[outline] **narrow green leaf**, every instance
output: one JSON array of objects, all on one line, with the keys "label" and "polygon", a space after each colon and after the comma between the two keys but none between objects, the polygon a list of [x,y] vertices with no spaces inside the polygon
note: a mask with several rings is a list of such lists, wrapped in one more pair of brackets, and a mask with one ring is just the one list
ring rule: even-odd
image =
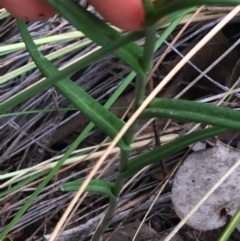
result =
[{"label": "narrow green leaf", "polygon": [[164,158],[168,157],[176,152],[181,150],[185,148],[189,145],[205,139],[229,131],[229,130],[225,128],[213,127],[208,129],[200,130],[194,132],[178,138],[160,147],[131,159],[128,165],[127,170],[121,173],[117,173],[118,176],[126,178],[130,177],[135,174],[139,171],[146,166],[157,162]]},{"label": "narrow green leaf", "polygon": [[[102,46],[105,46],[121,37],[121,34],[109,26],[103,21],[97,17],[92,14],[77,3],[72,1],[60,0],[46,0],[55,8],[56,8],[59,13],[66,19],[78,30],[84,33],[88,37],[96,43]],[[121,48],[114,51],[114,54],[121,59],[126,63],[135,71],[142,77],[146,77],[145,73],[142,69],[142,67],[139,61],[142,57],[143,49],[135,43],[129,43],[129,44]]]},{"label": "narrow green leaf", "polygon": [[233,216],[228,224],[225,228],[223,232],[219,238],[218,241],[225,241],[229,240],[230,237],[234,230],[240,222],[240,206],[237,211],[234,216]]},{"label": "narrow green leaf", "polygon": [[[77,85],[71,81],[65,79],[55,84],[56,89],[77,108],[81,111],[81,113],[85,116],[106,133],[112,138],[114,138],[123,126],[124,122],[117,117],[101,105],[83,90]],[[120,141],[119,144],[124,149],[129,148],[125,145],[123,141]]]},{"label": "narrow green leaf", "polygon": [[[81,88],[76,84],[69,79],[66,78],[54,84],[55,88],[67,99],[79,110],[80,110],[82,114],[88,118],[112,138],[114,138],[123,126],[124,122],[117,117],[105,108],[100,104]],[[27,29],[25,22],[18,20],[18,25],[21,30],[22,37],[30,54],[34,61],[37,66],[43,74],[47,77],[59,72],[57,68],[39,52],[37,46],[33,41]],[[125,144],[123,140],[120,140],[119,143],[120,147],[124,149],[129,149],[130,147]]]},{"label": "narrow green leaf", "polygon": [[140,118],[150,118],[154,117],[165,118],[169,118],[184,121],[188,121],[199,122],[213,125],[231,129],[240,130],[240,112],[229,108],[203,103],[185,100],[177,99],[160,99],[156,98],[144,111],[140,116]]},{"label": "narrow green leaf", "polygon": [[[112,190],[114,186],[114,184],[115,183],[104,180],[99,179],[101,180],[91,180],[91,181],[88,185],[85,190],[90,192],[94,192],[99,193],[106,195],[111,198],[116,198],[113,193]],[[61,191],[78,191],[84,180],[76,180],[78,181],[74,181],[63,184],[60,188]]]}]

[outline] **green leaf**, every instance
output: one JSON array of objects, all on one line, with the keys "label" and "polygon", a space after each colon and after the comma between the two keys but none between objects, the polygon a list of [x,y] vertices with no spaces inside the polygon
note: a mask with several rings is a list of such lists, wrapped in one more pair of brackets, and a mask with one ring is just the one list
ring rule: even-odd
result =
[{"label": "green leaf", "polygon": [[[101,105],[76,84],[69,80],[65,79],[55,84],[56,89],[77,108],[81,111],[82,114],[88,118],[96,125],[100,128],[112,138],[114,138],[123,126],[124,122],[117,117]],[[119,141],[119,146],[124,149],[128,149],[128,147],[123,141]]]},{"label": "green leaf", "polygon": [[[106,195],[111,198],[116,198],[113,193],[112,191],[115,183],[104,180],[91,180],[85,190],[90,192],[94,192],[99,193]],[[60,188],[61,191],[78,191],[84,180],[76,180],[78,181],[74,181],[63,184]]]},{"label": "green leaf", "polygon": [[150,118],[154,117],[165,118],[169,118],[178,120],[185,121],[199,122],[213,125],[231,129],[240,130],[240,112],[225,107],[217,106],[211,104],[201,103],[193,101],[184,100],[178,99],[158,99],[156,98],[143,112],[140,116],[140,118]]},{"label": "green leaf", "polygon": [[121,173],[117,173],[117,175],[121,177],[126,178],[130,177],[138,172],[143,168],[149,165],[157,162],[175,153],[176,152],[181,150],[185,148],[189,145],[205,139],[228,131],[230,131],[229,130],[225,128],[213,127],[208,129],[200,130],[194,132],[178,138],[160,147],[131,159],[127,167],[126,171],[125,171]]},{"label": "green leaf", "polygon": [[236,212],[234,216],[231,219],[229,223],[228,223],[220,237],[219,237],[217,241],[225,241],[229,240],[230,237],[234,230],[240,222],[240,207],[239,207]]},{"label": "green leaf", "polygon": [[[56,82],[54,85],[59,92],[67,99],[79,110],[88,118],[112,138],[114,138],[123,126],[124,122],[107,110],[76,84],[69,79],[65,78],[60,81]],[[19,27],[22,31],[22,36],[25,42],[26,42],[26,46],[30,54],[34,61],[37,66],[46,77],[49,77],[55,74],[58,74],[59,72],[55,66],[49,61],[39,52],[28,31],[27,32],[26,24],[22,21],[18,20]],[[126,150],[130,148],[122,139],[119,142],[120,147]]]},{"label": "green leaf", "polygon": [[[114,41],[121,38],[121,34],[109,26],[102,20],[92,14],[77,3],[72,1],[60,0],[47,0],[62,16],[78,30],[84,33],[88,37],[96,43],[102,46],[105,46]],[[126,63],[135,71],[142,77],[146,77],[145,73],[143,70],[139,60],[141,59],[143,51],[141,47],[136,44],[132,42],[125,46],[121,48],[114,51],[114,54],[121,59]]]}]

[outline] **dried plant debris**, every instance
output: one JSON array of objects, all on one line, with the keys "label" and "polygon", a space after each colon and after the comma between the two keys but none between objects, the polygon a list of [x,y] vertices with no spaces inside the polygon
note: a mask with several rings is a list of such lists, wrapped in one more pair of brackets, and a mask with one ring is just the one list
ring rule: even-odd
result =
[{"label": "dried plant debris", "polygon": [[[215,147],[193,153],[189,155],[183,164],[179,169],[175,177],[172,190],[172,201],[176,213],[181,219],[186,216],[189,212],[206,193],[234,164],[240,157],[240,151],[231,147],[225,145],[219,142]],[[227,221],[227,216],[229,212],[240,205],[240,168],[237,168],[229,178],[209,197],[192,217],[188,220],[187,224],[195,229],[205,231],[215,229],[225,225]]]},{"label": "dried plant debris", "polygon": [[[130,223],[116,231],[117,232],[112,232],[104,235],[103,238],[104,241],[128,241],[133,240],[134,237],[139,227],[141,222],[138,220],[136,222]],[[170,233],[166,231],[163,235],[159,234],[153,229],[149,226],[145,224],[143,224],[140,229],[135,239],[135,240],[140,241],[147,241],[145,240],[152,241],[163,241],[165,237]],[[177,234],[176,236],[171,239],[171,241],[182,241],[181,237]]]}]

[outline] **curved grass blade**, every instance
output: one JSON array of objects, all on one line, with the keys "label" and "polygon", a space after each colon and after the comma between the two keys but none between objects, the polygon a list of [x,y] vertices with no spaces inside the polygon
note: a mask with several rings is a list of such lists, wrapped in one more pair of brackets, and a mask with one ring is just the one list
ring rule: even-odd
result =
[{"label": "curved grass blade", "polygon": [[135,174],[143,168],[149,165],[157,162],[164,158],[165,158],[185,148],[189,145],[213,136],[221,134],[226,132],[230,129],[215,127],[213,127],[208,129],[200,130],[194,132],[178,138],[160,147],[131,159],[129,162],[127,169],[123,172],[121,173],[117,173],[118,176],[126,178],[130,177]]},{"label": "curved grass blade", "polygon": [[150,118],[154,117],[175,119],[177,120],[186,121],[199,122],[213,125],[231,129],[240,130],[240,112],[225,107],[217,106],[210,104],[196,102],[192,101],[177,99],[158,99],[156,98],[143,112],[140,116],[140,118]]},{"label": "curved grass blade", "polygon": [[[79,110],[85,116],[89,119],[106,133],[112,138],[114,138],[123,126],[124,122],[107,110],[80,87],[69,79],[66,78],[54,84],[55,88]],[[56,73],[58,73],[58,69],[39,52],[37,46],[33,41],[27,29],[25,22],[18,20],[18,25],[21,31],[22,37],[30,54],[33,59],[35,63],[43,74],[48,77]],[[128,149],[130,148],[122,139],[119,143],[119,146],[124,149]]]},{"label": "curved grass blade", "polygon": [[[91,180],[87,187],[86,186],[86,191],[99,193],[102,194],[106,195],[111,198],[116,198],[113,193],[112,191],[115,183],[104,180],[98,179],[100,180]],[[61,191],[78,191],[80,186],[81,186],[84,181],[78,180],[76,181],[74,181],[63,184],[60,188]]]}]

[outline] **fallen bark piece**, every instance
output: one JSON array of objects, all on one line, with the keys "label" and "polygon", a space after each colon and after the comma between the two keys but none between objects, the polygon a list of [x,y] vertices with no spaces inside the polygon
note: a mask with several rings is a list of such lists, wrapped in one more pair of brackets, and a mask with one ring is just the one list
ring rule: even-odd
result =
[{"label": "fallen bark piece", "polygon": [[[187,215],[190,211],[199,201],[214,185],[240,158],[240,151],[231,147],[225,145],[219,142],[216,147],[192,153],[187,158],[179,169],[175,176],[172,191],[172,202],[176,213],[181,219]],[[193,215],[187,222],[188,225],[198,230],[205,231],[215,229],[225,225],[227,220],[227,216],[230,211],[240,206],[240,168],[238,167],[232,174],[203,204]]]}]

